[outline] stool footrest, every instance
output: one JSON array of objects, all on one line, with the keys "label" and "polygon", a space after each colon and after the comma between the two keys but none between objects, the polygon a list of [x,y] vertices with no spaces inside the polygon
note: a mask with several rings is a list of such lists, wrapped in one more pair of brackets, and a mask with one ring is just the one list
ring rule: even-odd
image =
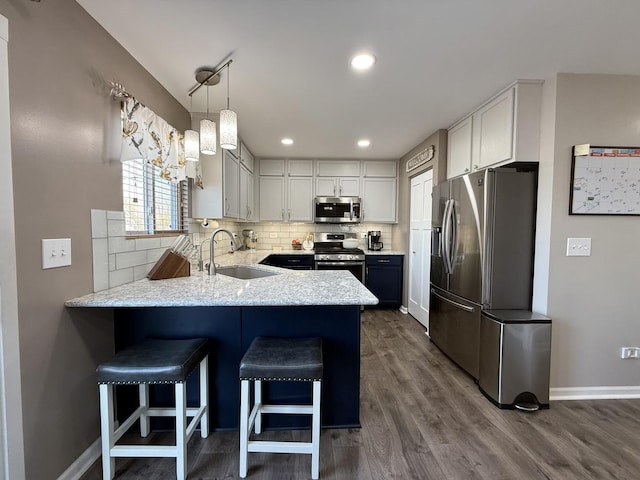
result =
[{"label": "stool footrest", "polygon": [[278,414],[313,414],[313,405],[276,405],[262,404],[260,409],[261,413]]},{"label": "stool footrest", "polygon": [[110,453],[111,457],[177,457],[179,453],[176,446],[143,445],[119,445],[111,448]]},{"label": "stool footrest", "polygon": [[311,454],[313,453],[313,444],[308,442],[294,442],[272,441],[248,441],[248,452],[284,453]]}]

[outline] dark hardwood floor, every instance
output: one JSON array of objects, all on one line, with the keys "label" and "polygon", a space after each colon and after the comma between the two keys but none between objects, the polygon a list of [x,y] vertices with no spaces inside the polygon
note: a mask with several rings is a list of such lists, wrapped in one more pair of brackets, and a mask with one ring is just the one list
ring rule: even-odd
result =
[{"label": "dark hardwood floor", "polygon": [[[366,310],[362,317],[361,417],[362,429],[324,430],[321,436],[320,478],[337,480],[438,479],[526,480],[533,479],[640,479],[640,400],[554,401],[549,409],[533,413],[498,409],[483,397],[474,381],[454,365],[430,342],[423,329],[413,318],[395,311]],[[189,445],[189,480],[238,479],[238,434],[234,432],[214,432],[203,441],[196,431]],[[310,478],[310,457],[300,455],[250,454],[248,479],[275,480]],[[164,480],[175,478],[175,462],[171,459],[117,459],[117,480],[141,479]],[[280,439],[306,438],[308,432],[268,432],[262,435]],[[98,461],[82,480],[99,480],[101,473]],[[169,433],[157,433],[150,438],[171,440]]]}]

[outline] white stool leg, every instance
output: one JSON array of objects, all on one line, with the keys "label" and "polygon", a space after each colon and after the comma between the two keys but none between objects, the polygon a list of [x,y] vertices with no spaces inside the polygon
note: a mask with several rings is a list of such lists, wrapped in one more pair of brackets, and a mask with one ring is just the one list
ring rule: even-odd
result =
[{"label": "white stool leg", "polygon": [[321,391],[321,381],[313,381],[313,402],[312,425],[312,457],[311,455],[312,471],[311,475],[314,480],[319,479],[319,462],[320,440],[320,413]]},{"label": "white stool leg", "polygon": [[115,459],[110,455],[110,451],[114,444],[114,419],[113,396],[113,386],[110,384],[99,384],[100,400],[101,434],[102,465],[103,469],[103,480],[110,480],[114,478],[115,472]]},{"label": "white stool leg", "polygon": [[261,434],[261,427],[262,413],[261,409],[262,401],[262,380],[254,380],[254,405],[258,405],[258,410],[255,419],[254,426],[254,430],[256,434]]},{"label": "white stool leg", "polygon": [[207,438],[209,431],[209,411],[208,390],[209,392],[208,383],[208,356],[204,356],[206,357],[201,361],[199,369],[200,377],[200,407],[204,406],[204,412],[201,418],[200,424],[201,434],[201,438]]},{"label": "white stool leg", "polygon": [[248,447],[248,440],[249,434],[248,430],[249,408],[249,399],[250,395],[249,388],[249,380],[241,380],[241,397],[240,420],[240,447],[239,470],[239,474],[240,478],[245,478],[247,473]]},{"label": "white stool leg", "polygon": [[140,416],[140,431],[142,437],[147,437],[150,431],[150,421],[149,417],[146,413],[149,407],[149,389],[148,384],[139,384],[139,402],[140,406],[146,408]]},{"label": "white stool leg", "polygon": [[186,419],[186,382],[175,383],[175,402],[176,424],[176,476],[177,480],[185,480],[187,472],[186,455],[187,450],[186,437]]}]

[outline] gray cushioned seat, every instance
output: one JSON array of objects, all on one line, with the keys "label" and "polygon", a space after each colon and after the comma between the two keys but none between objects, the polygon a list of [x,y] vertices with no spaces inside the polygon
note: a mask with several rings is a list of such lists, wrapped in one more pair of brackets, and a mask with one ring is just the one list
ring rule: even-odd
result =
[{"label": "gray cushioned seat", "polygon": [[240,379],[255,380],[306,381],[321,380],[323,372],[322,343],[321,338],[289,338],[255,337],[241,361],[239,371]]},{"label": "gray cushioned seat", "polygon": [[204,338],[194,339],[148,339],[140,344],[129,347],[119,352],[109,360],[97,367],[98,383],[125,384],[138,384],[177,383],[184,382],[189,374],[194,370],[208,353],[208,339]]}]

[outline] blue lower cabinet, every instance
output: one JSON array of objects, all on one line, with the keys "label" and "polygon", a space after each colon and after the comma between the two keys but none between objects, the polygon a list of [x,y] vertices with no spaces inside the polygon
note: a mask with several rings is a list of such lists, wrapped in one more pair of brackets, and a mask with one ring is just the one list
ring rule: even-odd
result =
[{"label": "blue lower cabinet", "polygon": [[365,286],[379,299],[378,308],[399,308],[402,303],[403,279],[403,255],[366,255]]}]

